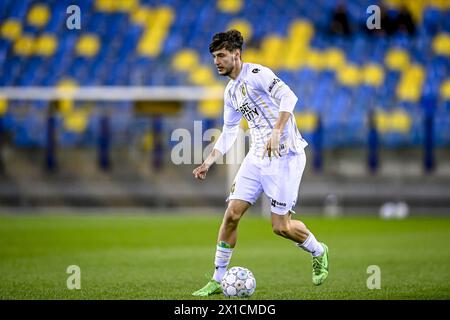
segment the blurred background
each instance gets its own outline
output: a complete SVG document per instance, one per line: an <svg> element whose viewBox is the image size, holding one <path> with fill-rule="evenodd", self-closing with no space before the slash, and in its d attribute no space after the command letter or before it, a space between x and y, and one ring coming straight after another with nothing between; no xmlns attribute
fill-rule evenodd
<svg viewBox="0 0 450 320"><path fill-rule="evenodd" d="M300 190L297 208L299 212L330 215L363 214L381 214L386 217L413 214L449 214L450 203L450 2L444 0L386 1L364 0L345 1L323 0L308 1L208 0L128 0L52 0L0 0L0 210L80 210L88 208L133 208L147 212L158 210L201 212L224 210L232 170L227 165L217 165L210 172L206 181L201 183L192 178L195 156L189 164L174 164L171 157L173 149L180 141L172 139L173 130L183 128L192 134L191 147L198 141L204 147L210 143L200 138L207 129L222 127L222 91L228 79L217 76L208 48L213 33L233 28L240 30L245 38L243 60L269 66L299 97L295 112L299 129L309 144L307 151L308 160ZM374 11L366 11L371 4L380 7L380 29L368 29L367 23ZM201 121L200 137L195 136L195 121Z"/></svg>

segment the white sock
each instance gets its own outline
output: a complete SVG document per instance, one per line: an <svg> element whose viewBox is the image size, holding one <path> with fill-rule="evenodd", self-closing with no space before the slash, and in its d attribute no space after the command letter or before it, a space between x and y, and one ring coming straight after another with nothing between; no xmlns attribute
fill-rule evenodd
<svg viewBox="0 0 450 320"><path fill-rule="evenodd" d="M313 257L321 256L324 252L324 248L323 247L316 239L314 235L310 232L309 236L307 238L302 244L298 243L296 243L297 246L308 252L312 254Z"/></svg>
<svg viewBox="0 0 450 320"><path fill-rule="evenodd" d="M217 281L217 282L221 282L222 279L227 270L227 268L230 262L232 254L233 249L231 248L225 248L218 245L217 245L216 249L215 260L215 271L213 277L213 279Z"/></svg>

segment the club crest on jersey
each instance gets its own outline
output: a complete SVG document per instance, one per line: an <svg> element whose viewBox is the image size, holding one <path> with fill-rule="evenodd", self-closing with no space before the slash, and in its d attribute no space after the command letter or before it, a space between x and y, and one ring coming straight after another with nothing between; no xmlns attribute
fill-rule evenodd
<svg viewBox="0 0 450 320"><path fill-rule="evenodd" d="M253 120L256 116L260 116L256 107L253 109L249 107L248 103L245 103L239 107L239 110L243 115L246 120L249 121Z"/></svg>

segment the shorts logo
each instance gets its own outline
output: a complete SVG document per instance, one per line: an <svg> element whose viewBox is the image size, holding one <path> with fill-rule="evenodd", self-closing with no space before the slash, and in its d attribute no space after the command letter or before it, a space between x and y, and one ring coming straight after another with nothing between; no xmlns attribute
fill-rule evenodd
<svg viewBox="0 0 450 320"><path fill-rule="evenodd" d="M234 181L231 187L231 191L230 189L231 194L233 194L235 190L235 184L236 184Z"/></svg>
<svg viewBox="0 0 450 320"><path fill-rule="evenodd" d="M275 207L278 206L286 207L286 203L282 203L277 201L278 200L272 199L271 204L271 206Z"/></svg>
<svg viewBox="0 0 450 320"><path fill-rule="evenodd" d="M269 94L270 93L276 84L281 81L280 79L276 78L272 80L272 82L268 89Z"/></svg>
<svg viewBox="0 0 450 320"><path fill-rule="evenodd" d="M256 73L255 74L259 72L261 70L257 68L256 68L252 70L252 73Z"/></svg>

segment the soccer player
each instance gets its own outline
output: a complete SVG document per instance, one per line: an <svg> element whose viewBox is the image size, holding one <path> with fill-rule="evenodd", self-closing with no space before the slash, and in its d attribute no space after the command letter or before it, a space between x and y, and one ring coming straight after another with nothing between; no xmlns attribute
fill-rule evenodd
<svg viewBox="0 0 450 320"><path fill-rule="evenodd" d="M231 78L224 92L224 124L222 133L217 140L211 153L202 164L193 171L195 178L204 180L211 165L228 151L234 143L238 135L239 123L242 117L247 120L251 136L251 146L235 178L228 200L228 205L219 230L215 256L215 271L212 279L203 287L192 294L196 296L207 296L221 292L221 281L227 269L237 240L237 229L240 219L249 207L256 202L263 191L270 200L271 220L274 233L291 240L299 247L312 254L312 282L316 285L322 284L328 275L328 248L324 243L318 242L314 236L301 221L290 219L297 199L299 187L306 161L304 149L307 145L298 130L293 113L297 98L290 88L268 68L261 65L242 62L243 37L238 30L231 30L226 32L215 34L209 47L219 74Z"/></svg>

